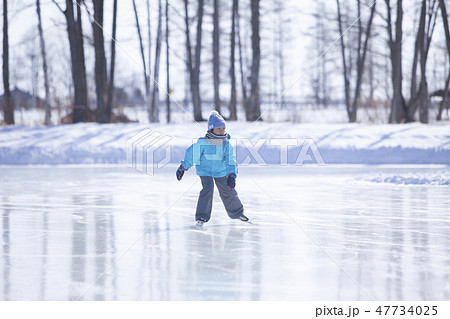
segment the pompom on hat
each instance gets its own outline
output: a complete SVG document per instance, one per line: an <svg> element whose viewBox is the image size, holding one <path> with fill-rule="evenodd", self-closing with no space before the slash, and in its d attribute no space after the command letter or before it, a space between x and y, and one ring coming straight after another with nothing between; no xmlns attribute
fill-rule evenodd
<svg viewBox="0 0 450 319"><path fill-rule="evenodd" d="M210 112L208 123L208 130L211 130L218 127L226 127L226 124L224 118L216 111L214 110Z"/></svg>

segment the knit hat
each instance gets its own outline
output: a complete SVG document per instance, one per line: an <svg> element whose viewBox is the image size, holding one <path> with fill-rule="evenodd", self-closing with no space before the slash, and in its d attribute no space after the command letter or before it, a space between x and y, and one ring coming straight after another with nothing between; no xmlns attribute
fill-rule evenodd
<svg viewBox="0 0 450 319"><path fill-rule="evenodd" d="M224 119L223 118L217 111L213 110L214 111L211 111L208 122L208 130L210 130L219 127L226 127L226 124Z"/></svg>

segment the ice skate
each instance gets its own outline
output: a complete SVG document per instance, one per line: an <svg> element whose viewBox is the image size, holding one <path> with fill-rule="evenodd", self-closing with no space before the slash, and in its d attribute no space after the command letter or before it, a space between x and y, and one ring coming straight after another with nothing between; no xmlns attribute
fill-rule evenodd
<svg viewBox="0 0 450 319"><path fill-rule="evenodd" d="M197 220L196 228L197 227L201 227L199 228L203 227L204 223L208 222L207 221L201 218Z"/></svg>
<svg viewBox="0 0 450 319"><path fill-rule="evenodd" d="M243 214L237 218L242 221L246 222L250 221L248 220L250 219Z"/></svg>

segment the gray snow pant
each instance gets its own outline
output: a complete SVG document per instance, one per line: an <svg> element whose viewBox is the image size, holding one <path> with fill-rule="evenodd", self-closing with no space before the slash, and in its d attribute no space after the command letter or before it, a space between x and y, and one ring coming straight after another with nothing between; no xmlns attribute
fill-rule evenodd
<svg viewBox="0 0 450 319"><path fill-rule="evenodd" d="M243 206L241 202L235 189L229 189L227 185L227 176L219 178L215 178L208 176L200 176L203 188L200 192L197 205L196 214L196 220L201 219L199 218L209 221L211 215L213 198L214 190L214 181L219 191L219 195L230 218L235 219L243 214Z"/></svg>

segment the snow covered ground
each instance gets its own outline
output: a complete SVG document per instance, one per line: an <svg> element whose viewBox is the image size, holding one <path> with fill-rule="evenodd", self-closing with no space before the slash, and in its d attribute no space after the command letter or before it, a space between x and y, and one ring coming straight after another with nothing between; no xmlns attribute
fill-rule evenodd
<svg viewBox="0 0 450 319"><path fill-rule="evenodd" d="M193 229L195 205L201 185L193 170L188 172L180 183L175 178L175 165L166 166L150 176L123 165L103 167L98 166L65 165L61 166L0 166L0 226L2 237L0 268L0 300L333 300L450 300L450 221L449 217L450 191L449 186L425 185L403 185L367 182L367 176L450 175L449 166L335 166L242 166L237 182L237 189L252 224L228 219L216 190L211 221L201 230Z"/></svg>
<svg viewBox="0 0 450 319"><path fill-rule="evenodd" d="M287 105L284 107L267 103L261 103L261 109L263 120L270 123L275 122L309 123L332 124L343 124L348 123L348 115L344 105L331 105L325 108L307 104L297 105ZM365 124L381 124L386 123L389 116L389 107L384 107L380 105L375 108L371 107L359 108L357 112L357 116L358 122ZM29 126L44 125L45 113L43 109L25 109L16 107L15 112L15 116L16 124L23 126ZM120 108L120 112L125 114L130 120L138 122L142 124L148 124L148 111L145 107L139 106L133 107L124 107ZM176 123L184 123L192 121L192 110L184 105L177 105L173 103L171 114L171 122ZM445 109L442 115L442 121L437 122L436 118L438 111L438 101L433 101L433 106L429 111L429 120L431 124L449 123L450 117L449 112ZM60 119L69 113L70 109L62 109L58 110L53 110L51 117L52 124L60 124ZM160 107L159 118L162 123L166 122L165 104L161 102ZM208 107L213 108L213 103L204 102L205 107L202 112L204 118L208 118L209 112ZM237 114L240 121L245 120L245 112L238 104ZM221 112L225 117L229 116L229 109L223 107Z"/></svg>
<svg viewBox="0 0 450 319"><path fill-rule="evenodd" d="M404 175L397 174L384 174L380 173L372 174L363 177L359 177L354 180L360 181L364 181L378 183L389 183L405 185L429 185L446 186L450 186L450 173L446 171L439 171L425 174L415 172L413 173L408 173Z"/></svg>
<svg viewBox="0 0 450 319"><path fill-rule="evenodd" d="M229 122L227 129L235 143L238 162L243 165L250 163L266 164L295 163L318 163L319 159L310 147L315 145L325 164L450 164L450 131L448 125L423 125L415 123L404 125L329 124L307 124L258 122L253 125L243 122ZM145 130L151 130L166 138L163 145L155 152L155 158L163 159L163 154L168 154L168 163L179 163L187 147L200 136L205 136L206 122L199 123L169 124L115 124L105 125L93 123L70 125L61 125L49 127L40 126L30 127L20 126L0 128L0 165L21 164L122 164L127 162L127 151L131 148L145 150L154 136L135 141L127 146L127 142L136 134ZM303 147L311 157L309 161L298 161ZM307 143L312 141L313 145Z"/></svg>

